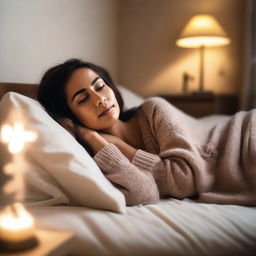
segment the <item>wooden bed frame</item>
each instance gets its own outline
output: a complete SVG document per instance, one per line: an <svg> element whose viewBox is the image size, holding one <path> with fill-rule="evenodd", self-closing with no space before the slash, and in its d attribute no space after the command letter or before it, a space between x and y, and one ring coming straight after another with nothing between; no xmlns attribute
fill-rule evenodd
<svg viewBox="0 0 256 256"><path fill-rule="evenodd" d="M13 91L24 95L34 99L37 99L37 94L38 88L37 84L25 83L16 83L0 82L0 100L4 94L10 91Z"/></svg>

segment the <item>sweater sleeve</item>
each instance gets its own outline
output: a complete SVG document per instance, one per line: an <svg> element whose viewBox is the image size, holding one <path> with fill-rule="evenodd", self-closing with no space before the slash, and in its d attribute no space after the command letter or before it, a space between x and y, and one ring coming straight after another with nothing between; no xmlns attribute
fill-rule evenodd
<svg viewBox="0 0 256 256"><path fill-rule="evenodd" d="M186 115L161 98L151 98L143 107L140 117L141 125L147 145L154 145L153 152L158 152L157 154L153 154L140 149L136 151L132 163L140 169L149 171L153 176L157 184L160 195L164 196L166 195L181 199L187 197L195 196L197 194L196 175L200 158L198 151L192 139L196 137L192 134L196 132L200 133L197 121Z"/></svg>
<svg viewBox="0 0 256 256"><path fill-rule="evenodd" d="M194 196L196 193L196 189L194 173L191 167L183 157L173 157L161 158L160 156L149 153L142 150L137 150L133 159L132 163L136 166L142 170L146 170L152 173L158 188L160 195L170 195L176 198L181 199L188 197Z"/></svg>
<svg viewBox="0 0 256 256"><path fill-rule="evenodd" d="M105 175L124 195L126 199L126 203L128 206L140 204L144 204L155 203L159 201L159 193L154 179L151 173L145 170L139 168L128 160L115 145L110 143L97 153L94 157L94 159Z"/></svg>

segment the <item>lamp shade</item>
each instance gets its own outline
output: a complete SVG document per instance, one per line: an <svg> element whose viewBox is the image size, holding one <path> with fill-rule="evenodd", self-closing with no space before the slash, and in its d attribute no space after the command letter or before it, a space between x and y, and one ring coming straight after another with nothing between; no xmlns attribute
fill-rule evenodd
<svg viewBox="0 0 256 256"><path fill-rule="evenodd" d="M227 37L226 33L217 20L211 15L197 15L192 17L182 31L177 41L176 40L176 45L180 47L191 48L197 48L203 46L221 46L226 45L230 43L230 39Z"/></svg>

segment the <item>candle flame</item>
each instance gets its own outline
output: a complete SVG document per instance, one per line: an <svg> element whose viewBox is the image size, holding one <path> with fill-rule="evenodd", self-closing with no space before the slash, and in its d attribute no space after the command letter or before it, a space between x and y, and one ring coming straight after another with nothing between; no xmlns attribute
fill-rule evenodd
<svg viewBox="0 0 256 256"><path fill-rule="evenodd" d="M4 125L1 130L1 138L3 142L8 144L8 148L10 152L14 154L19 152L24 148L25 142L30 142L35 140L37 136L36 135L34 132L30 131L25 131L22 123L15 123L13 127L10 125Z"/></svg>
<svg viewBox="0 0 256 256"><path fill-rule="evenodd" d="M6 210L2 214L2 216L0 216L0 227L4 228L5 229L13 230L13 231L22 229L28 227L30 227L34 225L34 221L32 217L26 210L23 205L19 203L16 203L11 206L8 206Z"/></svg>

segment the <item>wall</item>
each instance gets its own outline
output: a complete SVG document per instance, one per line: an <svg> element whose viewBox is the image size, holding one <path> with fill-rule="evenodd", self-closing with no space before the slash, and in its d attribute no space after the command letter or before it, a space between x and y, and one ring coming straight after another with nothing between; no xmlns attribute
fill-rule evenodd
<svg viewBox="0 0 256 256"><path fill-rule="evenodd" d="M243 48L244 30L243 32L245 1L238 0L140 0L132 0L128 1L121 1L120 18L120 34L119 77L119 82L130 88L143 96L150 96L165 93L180 93L182 89L182 75L184 71L189 72L195 79L189 83L190 90L196 90L198 86L199 60L199 52L194 49L179 48L175 45L175 41L182 29L189 19L194 15L202 13L214 15L222 25L230 37L233 42L228 46L212 48L207 48L205 55L205 88L220 93L239 93L241 89L242 79Z"/></svg>
<svg viewBox="0 0 256 256"><path fill-rule="evenodd" d="M117 33L118 29L117 14L118 13L117 0L11 0L0 0L0 81L11 82L29 82L34 83L39 81L44 71L51 66L61 62L69 58L75 57L94 62L107 68L116 78L117 74Z"/></svg>
<svg viewBox="0 0 256 256"><path fill-rule="evenodd" d="M112 0L0 0L0 81L11 82L38 82L46 69L71 57L75 57L94 62L107 68L113 76L115 81L122 84L143 96L150 96L165 93L180 93L182 88L182 75L184 71L189 72L195 79L189 83L190 90L198 89L199 57L198 50L179 48L175 45L175 40L190 17L199 13L208 13L213 15L218 19L229 35L232 41L230 46L207 49L205 59L205 88L216 92L239 93L241 89L243 70L243 30L245 1L235 0Z"/></svg>

